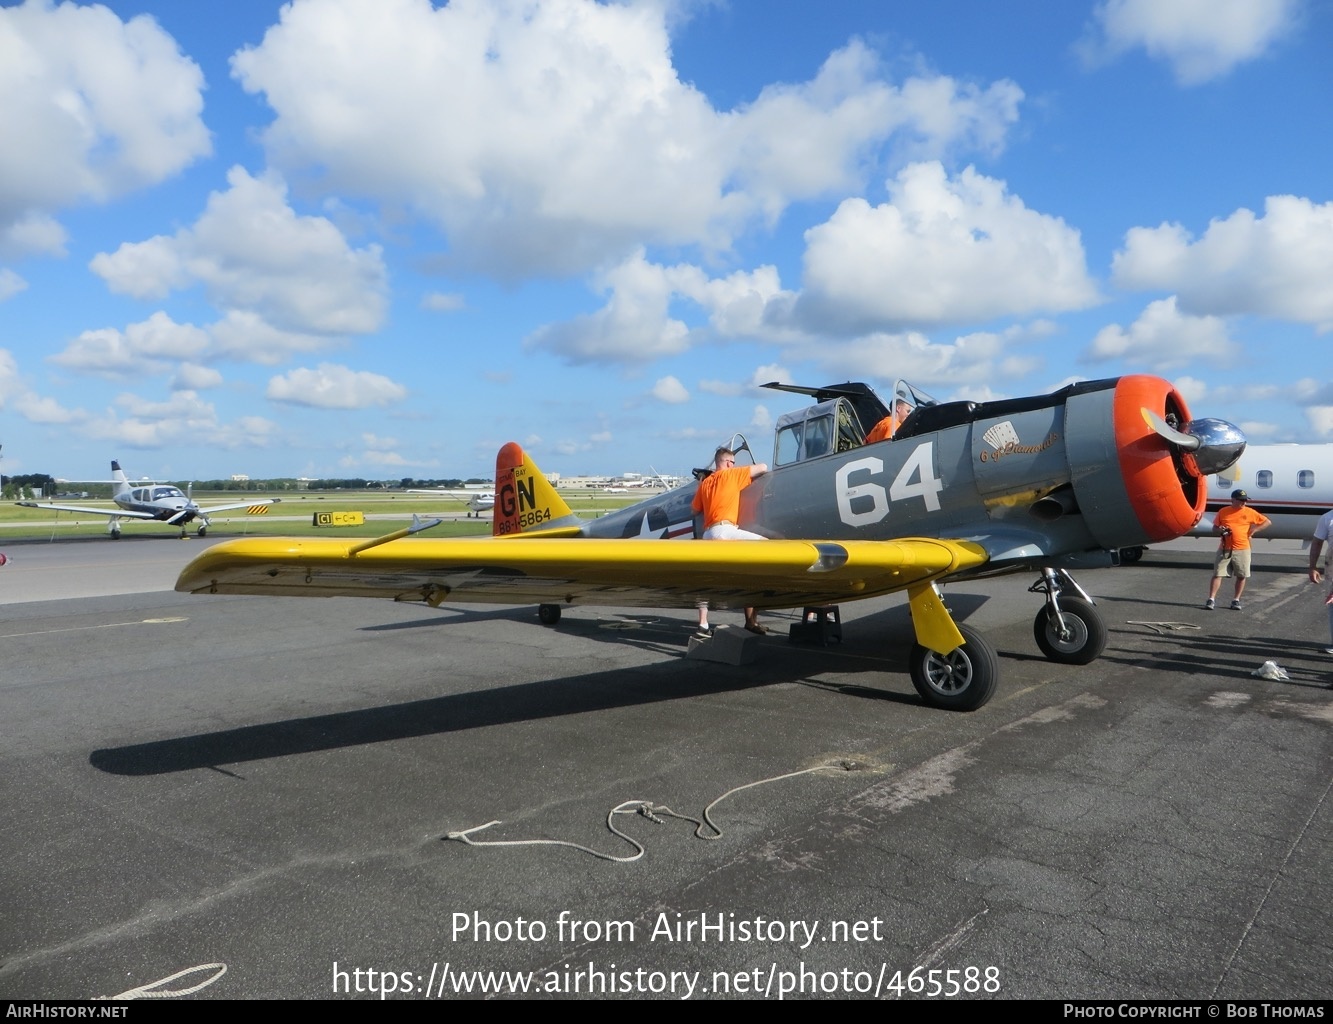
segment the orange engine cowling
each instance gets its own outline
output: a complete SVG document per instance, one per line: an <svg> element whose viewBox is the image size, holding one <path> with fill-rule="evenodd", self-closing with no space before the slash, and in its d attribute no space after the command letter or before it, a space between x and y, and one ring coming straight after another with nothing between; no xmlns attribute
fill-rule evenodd
<svg viewBox="0 0 1333 1024"><path fill-rule="evenodd" d="M1169 382L1151 375L1131 375L1118 378L1113 389L1071 397L1066 407L1066 429L1071 478L1085 523L1099 543L1110 549L1173 539L1187 533L1203 516L1207 495L1206 480L1189 454L1156 431L1145 415L1145 409L1171 424L1187 425L1191 419L1186 400ZM1132 522L1125 514L1126 506L1134 513Z"/></svg>

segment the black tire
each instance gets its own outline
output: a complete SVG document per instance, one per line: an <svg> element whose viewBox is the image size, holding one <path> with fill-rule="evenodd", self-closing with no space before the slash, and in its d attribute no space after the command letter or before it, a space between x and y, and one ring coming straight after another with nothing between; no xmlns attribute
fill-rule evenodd
<svg viewBox="0 0 1333 1024"><path fill-rule="evenodd" d="M201 526L197 532L198 537L202 538L206 536L207 531L207 527Z"/></svg>
<svg viewBox="0 0 1333 1024"><path fill-rule="evenodd" d="M557 604L541 604L538 609L538 616L541 623L548 626L553 626L559 623L561 616L562 608Z"/></svg>
<svg viewBox="0 0 1333 1024"><path fill-rule="evenodd" d="M914 687L928 705L946 710L973 711L985 705L992 698L998 683L999 669L995 651L987 640L969 627L959 625L959 630L964 638L964 644L944 656L918 644L913 645L909 669Z"/></svg>
<svg viewBox="0 0 1333 1024"><path fill-rule="evenodd" d="M1040 609L1034 621L1034 638L1040 650L1047 659L1060 664L1082 665L1091 663L1103 652L1107 639L1107 630L1103 617L1090 602L1076 597L1060 598L1061 614L1066 626L1066 634L1062 636L1057 629L1054 618L1047 606Z"/></svg>
<svg viewBox="0 0 1333 1024"><path fill-rule="evenodd" d="M1126 565L1137 563L1142 557L1146 549L1140 546L1120 549L1119 556L1121 564Z"/></svg>

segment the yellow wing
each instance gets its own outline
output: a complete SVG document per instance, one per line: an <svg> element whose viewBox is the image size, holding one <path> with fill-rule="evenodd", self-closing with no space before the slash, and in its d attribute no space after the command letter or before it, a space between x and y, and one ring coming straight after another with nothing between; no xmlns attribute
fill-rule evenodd
<svg viewBox="0 0 1333 1024"><path fill-rule="evenodd" d="M233 540L216 545L193 560L182 572L175 587L180 592L328 597L337 596L387 597L398 601L583 604L688 608L704 598L715 607L783 608L839 603L917 587L987 562L985 550L970 542L915 538L886 541L837 541L702 542L534 537L520 541L486 538L426 539L404 538L356 552L356 543L322 539L258 538Z"/></svg>

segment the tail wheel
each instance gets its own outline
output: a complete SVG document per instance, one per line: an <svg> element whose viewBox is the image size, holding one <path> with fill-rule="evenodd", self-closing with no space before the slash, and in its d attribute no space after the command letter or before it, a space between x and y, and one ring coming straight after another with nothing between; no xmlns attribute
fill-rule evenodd
<svg viewBox="0 0 1333 1024"><path fill-rule="evenodd" d="M1090 602L1076 597L1060 598L1061 617L1064 623L1063 632L1049 607L1043 607L1038 613L1033 623L1035 641L1045 657L1054 662L1064 664L1089 664L1103 652L1107 638L1107 630L1102 616Z"/></svg>
<svg viewBox="0 0 1333 1024"><path fill-rule="evenodd" d="M944 656L918 644L914 645L910 657L910 674L916 690L928 705L946 710L971 711L980 708L992 697L998 683L999 669L995 651L987 640L969 627L959 625L965 643Z"/></svg>
<svg viewBox="0 0 1333 1024"><path fill-rule="evenodd" d="M538 614L539 620L542 624L550 626L556 625L560 621L562 608L557 604L541 604L538 609Z"/></svg>

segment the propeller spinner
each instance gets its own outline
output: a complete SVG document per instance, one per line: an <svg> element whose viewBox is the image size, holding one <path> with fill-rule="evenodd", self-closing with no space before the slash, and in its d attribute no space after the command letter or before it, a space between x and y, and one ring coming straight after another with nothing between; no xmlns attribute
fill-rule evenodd
<svg viewBox="0 0 1333 1024"><path fill-rule="evenodd" d="M1144 419L1157 434L1179 448L1187 468L1201 477L1221 472L1234 464L1243 454L1247 441L1240 429L1227 421L1213 418L1194 419L1185 424L1183 430L1177 429L1151 410L1142 408Z"/></svg>

